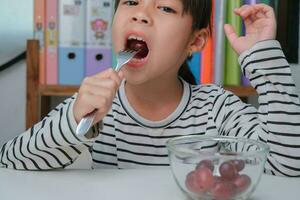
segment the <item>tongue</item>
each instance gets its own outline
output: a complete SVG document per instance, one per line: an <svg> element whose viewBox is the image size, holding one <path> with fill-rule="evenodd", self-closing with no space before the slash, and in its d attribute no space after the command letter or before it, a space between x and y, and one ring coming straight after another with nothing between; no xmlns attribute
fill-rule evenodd
<svg viewBox="0 0 300 200"><path fill-rule="evenodd" d="M146 43L142 41L134 40L129 40L127 44L127 48L132 50L139 51L134 58L141 59L146 57L149 51Z"/></svg>

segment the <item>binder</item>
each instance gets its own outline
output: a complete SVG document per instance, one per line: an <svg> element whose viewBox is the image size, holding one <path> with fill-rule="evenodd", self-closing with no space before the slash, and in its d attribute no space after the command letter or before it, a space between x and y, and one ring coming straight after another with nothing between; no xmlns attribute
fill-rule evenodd
<svg viewBox="0 0 300 200"><path fill-rule="evenodd" d="M202 50L201 69L201 84L209 84L213 82L213 41L212 37L210 37L203 51Z"/></svg>
<svg viewBox="0 0 300 200"><path fill-rule="evenodd" d="M214 35L215 39L214 50L215 48L214 65L214 83L218 85L222 85L224 84L224 80L225 54L225 38L224 27L226 16L226 8L227 0L218 0L219 3L215 5L215 14L214 18L215 30Z"/></svg>
<svg viewBox="0 0 300 200"><path fill-rule="evenodd" d="M45 0L34 0L34 38L38 40L39 40L39 80L40 84L45 84L45 37L44 39L45 31L45 4L46 4Z"/></svg>
<svg viewBox="0 0 300 200"><path fill-rule="evenodd" d="M236 85L236 86L240 85L241 81L241 70L238 61L238 55L233 49L230 45L229 41L227 39L225 47L226 50L225 55L226 53L225 67L225 73L224 84L227 85ZM241 28L242 24L240 17L235 15L233 9L241 6L241 0L229 0L227 4L227 23L233 25L234 28L238 35L240 35L242 27Z"/></svg>
<svg viewBox="0 0 300 200"><path fill-rule="evenodd" d="M57 21L58 10L57 3L58 5L58 0L46 0L46 40L45 44L46 54L46 84L49 85L53 85L58 83L58 29L58 23L57 25L58 19Z"/></svg>
<svg viewBox="0 0 300 200"><path fill-rule="evenodd" d="M263 3L269 5L270 4L270 0L260 0L259 3Z"/></svg>
<svg viewBox="0 0 300 200"><path fill-rule="evenodd" d="M192 73L194 77L197 84L200 84L200 79L201 63L201 53L199 52L194 52L192 56L192 59L187 61L190 70L191 70Z"/></svg>
<svg viewBox="0 0 300 200"><path fill-rule="evenodd" d="M201 74L201 83L204 84L209 84L213 83L213 79L214 75L213 76L214 64L214 41L215 39L213 34L214 30L214 26L212 23L212 33L210 37L209 36L208 41L202 53ZM214 10L215 4L214 0L212 0L212 19L214 18L215 12Z"/></svg>
<svg viewBox="0 0 300 200"><path fill-rule="evenodd" d="M244 4L255 5L257 2L257 0L244 0Z"/></svg>
<svg viewBox="0 0 300 200"><path fill-rule="evenodd" d="M84 70L85 60L85 51L84 47L85 39L85 22L86 0L59 0L59 71L59 84L66 85L77 85L81 84L85 74Z"/></svg>
<svg viewBox="0 0 300 200"><path fill-rule="evenodd" d="M86 55L85 74L86 76L90 76L102 71L112 66L112 44L111 33L113 6L113 0L87 0L87 16L86 20L87 24L86 31L86 50L85 57Z"/></svg>

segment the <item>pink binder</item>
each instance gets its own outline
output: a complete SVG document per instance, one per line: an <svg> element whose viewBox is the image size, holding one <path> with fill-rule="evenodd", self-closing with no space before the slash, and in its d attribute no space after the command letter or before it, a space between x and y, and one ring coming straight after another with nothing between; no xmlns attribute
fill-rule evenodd
<svg viewBox="0 0 300 200"><path fill-rule="evenodd" d="M58 29L57 17L58 13L58 0L46 0L46 84L49 85L57 84L58 82Z"/></svg>

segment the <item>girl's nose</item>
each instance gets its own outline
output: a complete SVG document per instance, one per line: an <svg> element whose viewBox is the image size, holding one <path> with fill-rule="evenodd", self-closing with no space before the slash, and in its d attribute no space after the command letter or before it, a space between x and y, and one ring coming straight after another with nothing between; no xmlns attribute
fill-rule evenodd
<svg viewBox="0 0 300 200"><path fill-rule="evenodd" d="M148 24L149 22L149 20L145 18L143 18L133 17L132 20L134 21L143 23Z"/></svg>
<svg viewBox="0 0 300 200"><path fill-rule="evenodd" d="M147 25L150 25L152 22L151 18L143 11L140 11L133 16L132 17L132 21L135 22Z"/></svg>

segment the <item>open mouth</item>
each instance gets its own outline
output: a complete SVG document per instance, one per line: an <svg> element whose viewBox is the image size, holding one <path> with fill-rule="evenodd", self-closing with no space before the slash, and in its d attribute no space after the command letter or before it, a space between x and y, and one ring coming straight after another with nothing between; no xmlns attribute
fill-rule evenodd
<svg viewBox="0 0 300 200"><path fill-rule="evenodd" d="M133 57L136 59L141 59L146 58L149 52L149 50L146 42L140 37L133 36L129 36L126 43L126 49L137 51L139 52Z"/></svg>

